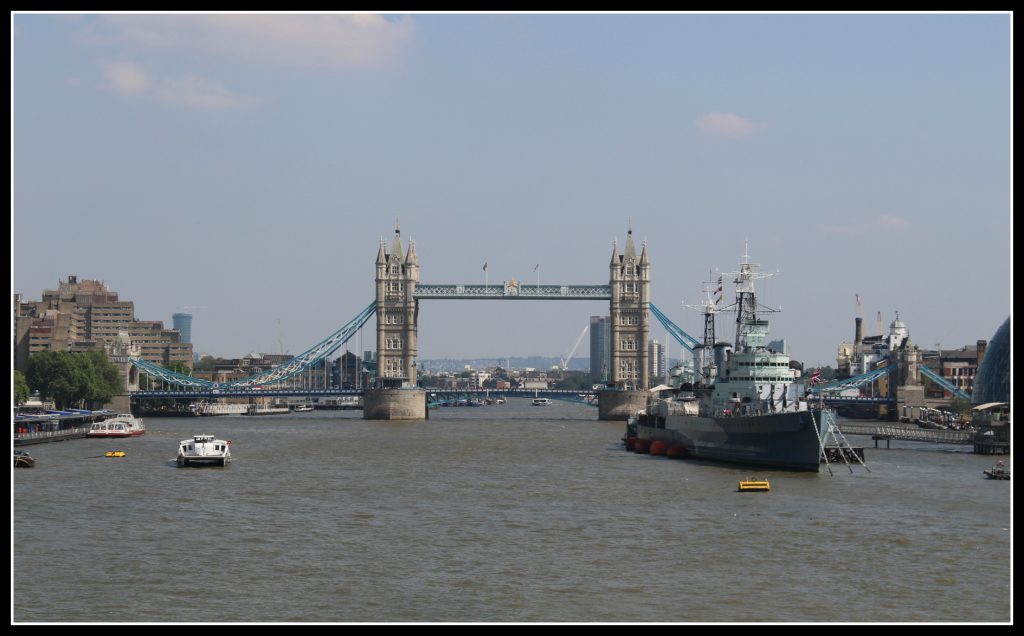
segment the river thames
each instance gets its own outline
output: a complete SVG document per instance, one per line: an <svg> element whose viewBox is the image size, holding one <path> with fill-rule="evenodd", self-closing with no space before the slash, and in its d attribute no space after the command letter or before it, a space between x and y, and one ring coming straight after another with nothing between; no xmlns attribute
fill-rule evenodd
<svg viewBox="0 0 1024 636"><path fill-rule="evenodd" d="M850 436L852 444L865 447L867 468L838 466L815 474L768 471L632 454L622 448L623 423L597 421L594 407L564 403L534 408L526 398L503 405L432 410L427 422L362 421L360 411L325 411L261 417L145 418L147 434L126 440L74 440L28 447L38 465L12 473L12 622L684 622L1011 622L1012 483L982 478L996 458L971 454L970 447L898 442L876 451L870 438ZM179 468L173 463L178 441L203 432L232 441L233 464L226 468ZM753 476L771 479L771 493L737 493L737 481ZM125 458L103 458L109 450L125 450Z"/></svg>

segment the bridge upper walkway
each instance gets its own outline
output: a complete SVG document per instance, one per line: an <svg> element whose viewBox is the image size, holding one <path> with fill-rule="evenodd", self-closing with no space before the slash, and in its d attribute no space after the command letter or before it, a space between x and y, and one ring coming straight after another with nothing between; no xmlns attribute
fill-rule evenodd
<svg viewBox="0 0 1024 636"><path fill-rule="evenodd" d="M535 285L521 284L515 285L497 284L417 284L414 294L415 299L489 299L570 300L611 300L611 289L609 285Z"/></svg>

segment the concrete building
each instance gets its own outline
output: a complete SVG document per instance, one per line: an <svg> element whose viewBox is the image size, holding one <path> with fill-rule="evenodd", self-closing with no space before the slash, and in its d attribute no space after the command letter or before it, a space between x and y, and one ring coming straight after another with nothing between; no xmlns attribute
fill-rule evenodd
<svg viewBox="0 0 1024 636"><path fill-rule="evenodd" d="M332 383L335 387L345 389L361 389L366 387L369 374L358 355L350 350L346 352L332 363Z"/></svg>
<svg viewBox="0 0 1024 636"><path fill-rule="evenodd" d="M665 348L657 339L652 339L648 341L647 354L648 374L651 379L651 384L657 384L665 379L666 371L666 363Z"/></svg>
<svg viewBox="0 0 1024 636"><path fill-rule="evenodd" d="M909 331L905 325L900 319L897 311L896 319L890 324L889 334L867 337L862 337L861 318L856 318L854 343L841 342L837 350L837 378L845 378L852 377L866 373L882 366L890 360L894 355L909 339Z"/></svg>
<svg viewBox="0 0 1024 636"><path fill-rule="evenodd" d="M590 316L590 374L593 382L606 383L609 376L611 339L610 320L609 316Z"/></svg>
<svg viewBox="0 0 1024 636"><path fill-rule="evenodd" d="M29 356L41 350L66 351L78 351L104 347L123 333L127 334L142 359L165 367L176 362L191 367L193 362L192 344L182 341L180 331L173 329L165 329L161 321L143 321L135 319L133 302L119 300L117 292L112 292L99 280L78 280L77 276L70 276L65 280L60 280L57 290L44 290L41 301L25 301L17 294L14 302L15 334L14 350L15 368L23 372L27 369Z"/></svg>
<svg viewBox="0 0 1024 636"><path fill-rule="evenodd" d="M953 350L946 350L922 351L922 363L940 375L948 382L968 394L972 393L978 369L981 365L987 349L987 342L979 339L974 346L966 346ZM928 383L925 397L938 399L951 397L951 393L932 383Z"/></svg>

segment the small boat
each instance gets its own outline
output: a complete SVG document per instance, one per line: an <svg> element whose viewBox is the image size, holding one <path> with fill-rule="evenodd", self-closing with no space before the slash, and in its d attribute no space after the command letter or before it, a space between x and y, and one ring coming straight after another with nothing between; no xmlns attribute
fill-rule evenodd
<svg viewBox="0 0 1024 636"><path fill-rule="evenodd" d="M123 451L107 451L104 456L108 458L118 458L125 457L126 453Z"/></svg>
<svg viewBox="0 0 1024 636"><path fill-rule="evenodd" d="M13 454L13 467L18 468L23 468L34 467L36 460L33 458L25 451L14 449Z"/></svg>
<svg viewBox="0 0 1024 636"><path fill-rule="evenodd" d="M141 435L145 433L145 427L142 418L136 418L130 414L118 414L117 416L109 419L93 423L86 437L95 438L121 438Z"/></svg>
<svg viewBox="0 0 1024 636"><path fill-rule="evenodd" d="M231 462L230 441L218 440L212 435L195 435L192 439L182 440L179 444L178 454L176 460L178 465L182 467L191 466L225 466Z"/></svg>
<svg viewBox="0 0 1024 636"><path fill-rule="evenodd" d="M314 410L314 407L312 405L305 404L301 405L295 405L292 409L293 412L309 412Z"/></svg>
<svg viewBox="0 0 1024 636"><path fill-rule="evenodd" d="M550 404L550 400L547 398L534 398L532 404L534 406L546 406Z"/></svg>
<svg viewBox="0 0 1024 636"><path fill-rule="evenodd" d="M985 470L983 472L987 479L1007 480L1011 480L1010 469L1002 461L998 461L991 469Z"/></svg>
<svg viewBox="0 0 1024 636"><path fill-rule="evenodd" d="M748 479L740 481L738 487L738 492L767 492L771 490L769 481L763 480Z"/></svg>

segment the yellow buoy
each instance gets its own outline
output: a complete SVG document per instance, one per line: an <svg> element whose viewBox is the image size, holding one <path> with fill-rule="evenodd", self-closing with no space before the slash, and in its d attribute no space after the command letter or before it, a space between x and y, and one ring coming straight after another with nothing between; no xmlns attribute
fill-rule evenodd
<svg viewBox="0 0 1024 636"><path fill-rule="evenodd" d="M125 457L126 453L123 451L110 451L105 453L105 457Z"/></svg>
<svg viewBox="0 0 1024 636"><path fill-rule="evenodd" d="M769 481L765 480L755 480L752 479L748 480L744 480L739 482L738 490L741 492L749 492L747 491L755 492L759 491L766 492L771 490Z"/></svg>

